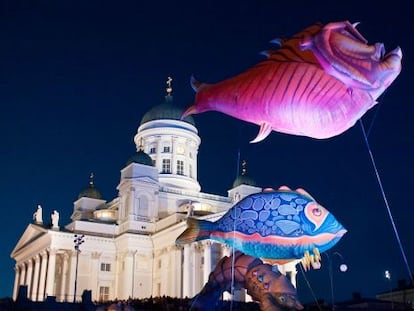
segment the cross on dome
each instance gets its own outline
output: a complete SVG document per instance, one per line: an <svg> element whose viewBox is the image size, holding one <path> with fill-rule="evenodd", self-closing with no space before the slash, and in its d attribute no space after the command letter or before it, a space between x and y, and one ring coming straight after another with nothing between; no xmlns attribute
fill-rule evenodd
<svg viewBox="0 0 414 311"><path fill-rule="evenodd" d="M166 91L168 96L171 95L172 91L172 85L171 87L172 79L171 77L168 77L166 82L167 86Z"/></svg>

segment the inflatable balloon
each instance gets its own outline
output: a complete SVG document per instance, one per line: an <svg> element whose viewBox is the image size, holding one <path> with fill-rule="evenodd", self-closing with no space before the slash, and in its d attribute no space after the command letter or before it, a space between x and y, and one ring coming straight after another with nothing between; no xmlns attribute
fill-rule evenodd
<svg viewBox="0 0 414 311"><path fill-rule="evenodd" d="M197 93L194 104L187 108L182 117L209 111L217 111L260 126L258 136L250 142L258 142L266 138L272 131L321 139L329 138L340 134L350 128L375 104L377 99L390 85L400 73L402 53L399 47L385 55L384 45L380 42L369 46L366 40L353 25L346 21L326 24L315 24L290 38L279 41L281 45L279 49L265 52L267 59L234 77L214 84L206 84L198 82L192 77L192 86Z"/></svg>
<svg viewBox="0 0 414 311"><path fill-rule="evenodd" d="M214 270L210 273L208 282L204 286L200 293L194 297L191 308L192 310L205 311L213 310L215 305L224 291L231 292L231 285L234 284L235 289L245 288L254 301L259 302L261 311L279 311L283 309L298 310L304 309L302 305L297 298L297 294L296 290L290 281L273 266L263 263L260 259L249 256L239 252L235 252L234 258L225 256L219 261ZM234 261L234 269L232 268Z"/></svg>
<svg viewBox="0 0 414 311"><path fill-rule="evenodd" d="M177 245L189 243L205 239L209 239L226 244L250 256L261 258L269 262L284 263L301 258L305 269L309 269L311 264L314 268L319 268L320 252L326 251L336 244L347 231L335 218L330 212L320 205L303 189L291 190L285 186L276 190L268 190L264 192L249 195L229 209L221 218L214 222L192 218L187 218L187 228L176 240Z"/></svg>

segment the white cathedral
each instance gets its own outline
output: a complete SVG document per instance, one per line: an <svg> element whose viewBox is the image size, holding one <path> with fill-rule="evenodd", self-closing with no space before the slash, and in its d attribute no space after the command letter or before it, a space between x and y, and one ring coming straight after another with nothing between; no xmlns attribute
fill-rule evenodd
<svg viewBox="0 0 414 311"><path fill-rule="evenodd" d="M12 299L16 299L20 285L27 285L27 297L33 301L44 301L47 296L55 296L57 301L79 301L84 290L91 290L93 300L102 302L115 299L142 298L165 296L182 298L195 296L207 281L210 273L222 257L231 255L231 248L208 240L181 246L175 246L175 240L186 228L187 216L216 221L239 200L248 195L262 191L246 174L245 167L242 173L234 182L226 197L202 192L197 178L198 150L201 141L192 116L181 120L182 110L173 104L169 78L165 102L153 108L144 115L134 138L137 150L129 159L121 171L117 197L109 201L104 200L96 187L92 175L88 187L81 192L74 204L70 222L63 226L59 224L59 214L56 210L52 215L52 225L43 222L42 208L38 206L33 223L29 224L10 255L15 261L15 278ZM279 267L280 271L289 277L296 287L296 261ZM236 291L233 298L239 300L250 300L243 291Z"/></svg>

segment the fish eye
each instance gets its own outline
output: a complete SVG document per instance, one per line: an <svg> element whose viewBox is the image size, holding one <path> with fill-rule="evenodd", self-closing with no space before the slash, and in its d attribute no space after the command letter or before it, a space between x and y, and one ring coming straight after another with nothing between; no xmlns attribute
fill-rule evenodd
<svg viewBox="0 0 414 311"><path fill-rule="evenodd" d="M312 209L312 214L315 216L321 216L322 214L322 210L318 207L316 207Z"/></svg>
<svg viewBox="0 0 414 311"><path fill-rule="evenodd" d="M280 294L279 299L281 303L285 303L287 299L285 295L281 295Z"/></svg>

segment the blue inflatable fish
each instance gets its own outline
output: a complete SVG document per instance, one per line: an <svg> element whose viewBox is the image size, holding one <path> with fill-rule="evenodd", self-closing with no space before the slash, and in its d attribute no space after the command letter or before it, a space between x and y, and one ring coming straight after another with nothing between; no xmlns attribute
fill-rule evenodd
<svg viewBox="0 0 414 311"><path fill-rule="evenodd" d="M280 263L308 257L312 264L316 262L315 269L319 263L320 252L326 251L335 245L347 231L330 212L320 205L303 189L293 191L286 187L281 187L280 189L253 194L246 197L235 205L217 221L213 222L191 218L187 220L187 228L176 240L177 245L189 243L200 240L209 239L224 243L248 255Z"/></svg>

